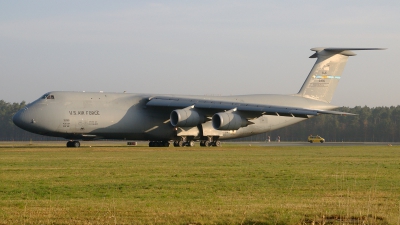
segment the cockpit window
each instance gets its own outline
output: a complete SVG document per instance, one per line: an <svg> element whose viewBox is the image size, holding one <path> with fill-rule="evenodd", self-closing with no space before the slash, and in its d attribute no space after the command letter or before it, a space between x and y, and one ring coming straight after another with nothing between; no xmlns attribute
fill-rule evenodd
<svg viewBox="0 0 400 225"><path fill-rule="evenodd" d="M41 98L42 99L54 99L54 95L51 95L47 93L48 94L44 94Z"/></svg>

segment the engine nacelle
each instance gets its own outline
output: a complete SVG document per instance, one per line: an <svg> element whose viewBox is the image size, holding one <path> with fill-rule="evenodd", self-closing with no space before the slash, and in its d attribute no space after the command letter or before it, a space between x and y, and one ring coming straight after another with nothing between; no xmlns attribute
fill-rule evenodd
<svg viewBox="0 0 400 225"><path fill-rule="evenodd" d="M213 115L212 120L212 125L214 129L219 130L236 130L240 128L241 127L246 127L248 123L246 119L243 119L240 115L233 113L229 113L223 112L221 113L217 113Z"/></svg>
<svg viewBox="0 0 400 225"><path fill-rule="evenodd" d="M205 122L206 120L204 116L200 114L195 110L191 109L179 109L171 112L170 117L170 121L173 126L186 127L192 127Z"/></svg>

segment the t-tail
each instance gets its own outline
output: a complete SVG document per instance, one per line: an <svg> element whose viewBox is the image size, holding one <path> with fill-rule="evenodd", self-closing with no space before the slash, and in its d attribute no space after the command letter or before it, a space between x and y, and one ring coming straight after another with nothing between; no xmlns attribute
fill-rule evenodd
<svg viewBox="0 0 400 225"><path fill-rule="evenodd" d="M342 73L347 62L349 56L353 56L357 55L351 51L354 50L383 50L387 48L312 48L311 50L317 52L309 58L317 58L317 60L303 85L297 95L303 97L330 103L332 99L335 90L341 77Z"/></svg>

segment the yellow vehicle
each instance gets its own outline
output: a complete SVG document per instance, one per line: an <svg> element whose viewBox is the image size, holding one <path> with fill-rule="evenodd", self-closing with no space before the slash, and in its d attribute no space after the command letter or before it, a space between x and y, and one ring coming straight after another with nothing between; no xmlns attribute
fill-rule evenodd
<svg viewBox="0 0 400 225"><path fill-rule="evenodd" d="M313 143L317 142L324 143L325 141L326 140L318 135L311 135L309 136L308 137L308 142Z"/></svg>

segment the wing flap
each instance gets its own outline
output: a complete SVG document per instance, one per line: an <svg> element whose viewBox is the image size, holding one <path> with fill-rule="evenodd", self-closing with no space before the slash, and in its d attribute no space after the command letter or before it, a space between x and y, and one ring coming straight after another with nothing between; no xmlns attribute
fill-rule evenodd
<svg viewBox="0 0 400 225"><path fill-rule="evenodd" d="M317 112L319 113L317 114L326 114L337 115L350 116L354 116L358 114L355 114L351 113L336 111L321 110Z"/></svg>

